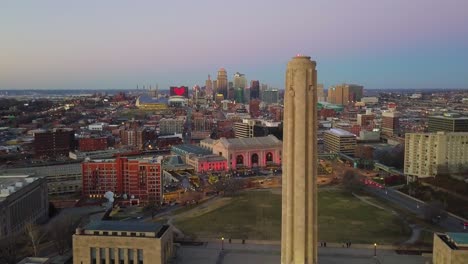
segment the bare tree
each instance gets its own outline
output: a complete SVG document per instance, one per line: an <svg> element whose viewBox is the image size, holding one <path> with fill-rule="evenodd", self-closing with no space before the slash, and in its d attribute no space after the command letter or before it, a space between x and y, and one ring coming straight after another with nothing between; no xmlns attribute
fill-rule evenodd
<svg viewBox="0 0 468 264"><path fill-rule="evenodd" d="M54 246L60 255L61 255L68 249L72 247L72 236L75 230L78 226L80 222L80 218L70 215L59 215L50 222L48 229L48 238L52 241Z"/></svg>
<svg viewBox="0 0 468 264"><path fill-rule="evenodd" d="M157 202L154 198L150 198L150 199L143 209L144 212L150 212L153 219L156 214L161 207L160 203Z"/></svg>
<svg viewBox="0 0 468 264"><path fill-rule="evenodd" d="M43 232L42 228L32 222L28 222L25 226L24 230L26 235L29 246L31 246L33 256L36 257L38 254L38 247L42 241L45 236L45 232Z"/></svg>
<svg viewBox="0 0 468 264"><path fill-rule="evenodd" d="M343 175L343 179L342 182L345 189L351 192L354 192L359 190L362 186L362 184L359 177L354 171L350 170L346 170Z"/></svg>

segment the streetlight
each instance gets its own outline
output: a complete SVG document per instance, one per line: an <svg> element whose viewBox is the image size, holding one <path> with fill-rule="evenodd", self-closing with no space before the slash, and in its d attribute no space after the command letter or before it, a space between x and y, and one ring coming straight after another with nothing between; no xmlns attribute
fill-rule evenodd
<svg viewBox="0 0 468 264"><path fill-rule="evenodd" d="M376 249L377 245L378 244L374 243L374 256L376 256Z"/></svg>
<svg viewBox="0 0 468 264"><path fill-rule="evenodd" d="M221 240L222 244L221 245L221 250L224 250L224 237L222 237Z"/></svg>

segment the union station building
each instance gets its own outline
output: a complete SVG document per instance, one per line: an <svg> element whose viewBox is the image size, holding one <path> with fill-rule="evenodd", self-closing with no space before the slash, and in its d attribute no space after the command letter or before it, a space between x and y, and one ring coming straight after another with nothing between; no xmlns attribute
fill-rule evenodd
<svg viewBox="0 0 468 264"><path fill-rule="evenodd" d="M201 147L211 150L212 153L223 157L227 160L227 169L237 169L263 167L275 167L281 165L282 146L282 142L273 135L270 135L265 137L239 138L220 138L219 140L205 139L200 142Z"/></svg>

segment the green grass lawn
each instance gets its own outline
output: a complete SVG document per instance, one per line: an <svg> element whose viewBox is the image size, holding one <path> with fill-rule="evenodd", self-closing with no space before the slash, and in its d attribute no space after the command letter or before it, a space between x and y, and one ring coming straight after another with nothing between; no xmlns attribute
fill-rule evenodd
<svg viewBox="0 0 468 264"><path fill-rule="evenodd" d="M267 240L281 240L281 194L275 194L268 190L252 191L244 192L233 198L227 205L197 217L176 220L175 225L184 232L191 235L195 234L199 237L208 238L226 237ZM319 195L319 240L331 242L342 242L350 240L355 243L375 243L386 244L402 242L410 236L411 230L395 216L385 211L366 204L349 194L339 191L330 191L320 190Z"/></svg>

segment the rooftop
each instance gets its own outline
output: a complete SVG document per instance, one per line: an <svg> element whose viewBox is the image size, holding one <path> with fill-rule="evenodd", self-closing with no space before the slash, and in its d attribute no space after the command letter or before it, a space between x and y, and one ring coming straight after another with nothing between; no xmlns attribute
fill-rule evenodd
<svg viewBox="0 0 468 264"><path fill-rule="evenodd" d="M345 136L351 136L355 137L355 135L345 130L336 128L333 128L326 132L331 133L340 137Z"/></svg>
<svg viewBox="0 0 468 264"><path fill-rule="evenodd" d="M222 144L236 148L244 148L263 147L278 146L282 146L282 141L278 139L274 136L273 135L269 135L265 137L240 138L222 138L219 140Z"/></svg>
<svg viewBox="0 0 468 264"><path fill-rule="evenodd" d="M468 120L468 117L466 116L461 116L457 114L447 114L443 116L429 116L429 118L447 119L458 120Z"/></svg>
<svg viewBox="0 0 468 264"><path fill-rule="evenodd" d="M450 232L445 234L459 247L468 247L468 233L452 233Z"/></svg>
<svg viewBox="0 0 468 264"><path fill-rule="evenodd" d="M163 225L161 224L146 222L142 222L120 221L93 221L87 225L84 229L90 231L112 231L135 232L158 232Z"/></svg>
<svg viewBox="0 0 468 264"><path fill-rule="evenodd" d="M196 145L190 144L184 144L180 145L172 146L172 151L176 151L174 152L180 151L185 152L189 154L193 154L202 155L212 154L211 151L208 150L204 148L200 147Z"/></svg>
<svg viewBox="0 0 468 264"><path fill-rule="evenodd" d="M19 190L25 186L37 180L37 178L31 177L29 176L31 175L1 175L0 178L0 201L2 201L11 194Z"/></svg>

